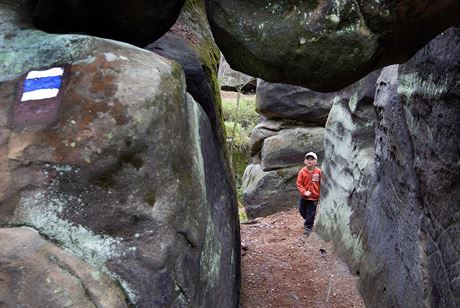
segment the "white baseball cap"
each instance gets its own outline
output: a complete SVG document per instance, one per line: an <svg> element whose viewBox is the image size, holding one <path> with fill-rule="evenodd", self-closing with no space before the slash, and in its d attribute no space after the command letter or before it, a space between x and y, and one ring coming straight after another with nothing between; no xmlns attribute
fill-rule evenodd
<svg viewBox="0 0 460 308"><path fill-rule="evenodd" d="M305 159L309 156L311 156L315 158L317 161L317 155L313 152L309 152L305 155Z"/></svg>

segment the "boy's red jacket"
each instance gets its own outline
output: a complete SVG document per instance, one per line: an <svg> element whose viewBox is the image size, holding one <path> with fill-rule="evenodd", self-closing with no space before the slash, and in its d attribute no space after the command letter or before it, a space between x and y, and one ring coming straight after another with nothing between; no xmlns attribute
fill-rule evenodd
<svg viewBox="0 0 460 308"><path fill-rule="evenodd" d="M303 199L308 200L318 200L320 195L320 189L322 173L320 169L317 166L313 171L309 172L306 167L304 167L299 171L296 184L299 191ZM305 191L310 191L312 194L308 197L304 196Z"/></svg>

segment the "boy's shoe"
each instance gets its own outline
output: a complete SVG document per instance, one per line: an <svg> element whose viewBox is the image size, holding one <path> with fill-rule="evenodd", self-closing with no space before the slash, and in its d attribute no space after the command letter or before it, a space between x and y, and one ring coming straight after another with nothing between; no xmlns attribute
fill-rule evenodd
<svg viewBox="0 0 460 308"><path fill-rule="evenodd" d="M311 232L311 229L307 228L305 228L304 231L304 235L309 236Z"/></svg>

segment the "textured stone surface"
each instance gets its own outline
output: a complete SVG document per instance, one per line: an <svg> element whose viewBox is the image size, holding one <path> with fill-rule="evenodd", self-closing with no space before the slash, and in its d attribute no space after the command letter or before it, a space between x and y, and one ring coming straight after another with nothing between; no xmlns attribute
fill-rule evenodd
<svg viewBox="0 0 460 308"><path fill-rule="evenodd" d="M109 1L97 0L38 0L33 2L32 14L35 25L42 30L53 33L81 33L128 42L141 47L155 40L165 33L174 23L185 0L157 0L153 1L139 0L128 1L116 0Z"/></svg>
<svg viewBox="0 0 460 308"><path fill-rule="evenodd" d="M0 302L3 307L35 307L40 306L45 307L127 307L123 292L110 277L85 263L70 253L59 248L43 239L35 230L24 228L0 228L0 277Z"/></svg>
<svg viewBox="0 0 460 308"><path fill-rule="evenodd" d="M370 202L368 195L368 190L371 179L375 173L374 162L375 125L376 117L373 105L376 83L379 71L372 73L353 85L338 93L329 115L325 130L324 145L325 158L321 167L323 171L323 178L321 190L321 209L318 214L316 225L316 230L324 239L333 241L336 249L346 258L348 264L354 271L358 271L363 252L362 238L359 234L364 227L363 212Z"/></svg>
<svg viewBox="0 0 460 308"><path fill-rule="evenodd" d="M324 127L305 127L302 122L266 119L257 125L251 132L250 150L252 162L246 169L243 175L242 187L244 198L244 204L246 211L251 218L268 215L291 208L297 204L298 194L295 183L297 172L301 169L305 153L316 150L320 162L324 156L323 147Z"/></svg>
<svg viewBox="0 0 460 308"><path fill-rule="evenodd" d="M334 93L327 94L320 93L301 87L287 84L271 83L259 79L257 87L256 106L257 112L268 118L273 118L292 119L318 125L324 126L333 103Z"/></svg>
<svg viewBox="0 0 460 308"><path fill-rule="evenodd" d="M281 211L297 206L298 200L298 192L295 184L298 172L302 166L298 166L265 172L262 169L260 164L252 164L247 167L243 176L243 181L242 185L245 210L249 218L265 216Z"/></svg>
<svg viewBox="0 0 460 308"><path fill-rule="evenodd" d="M375 161L372 167L370 141L352 146L338 142L326 142L326 159L332 158L325 167L325 174L335 181L335 186L325 178L323 201L318 223L318 230L323 236L332 237L350 264L361 275L361 290L366 303L369 307L459 307L458 284L460 273L458 265L460 241L459 225L460 183L460 170L458 165L460 150L457 136L460 132L459 88L460 56L460 28L451 28L438 36L406 63L385 68L378 80L374 104L376 112L375 149ZM340 121L346 130L337 125L345 113L335 114L337 106L346 111L347 105L334 105L332 112L336 115L328 121L327 138L357 134L362 127L349 125L357 120L353 117L346 121ZM367 192L363 189L369 181ZM352 165L351 158L356 158Z"/></svg>
<svg viewBox="0 0 460 308"><path fill-rule="evenodd" d="M221 59L219 67L218 76L220 86L222 90L231 91L240 91L255 90L257 84L257 80L253 77L237 71L233 70L223 56L221 54Z"/></svg>
<svg viewBox="0 0 460 308"><path fill-rule="evenodd" d="M234 0L228 1L206 0L208 16L214 36L219 47L232 67L237 70L269 81L295 84L319 91L330 91L340 89L361 79L371 71L392 63L399 63L406 60L431 39L460 20L460 3L456 0L445 0L437 2L423 1L360 1L276 1L272 0L256 1Z"/></svg>
<svg viewBox="0 0 460 308"><path fill-rule="evenodd" d="M273 120L265 119L255 126L252 130L250 134L250 154L254 163L260 164L261 158L261 152L264 140L269 137L276 135L281 129L292 128L295 126L280 120Z"/></svg>
<svg viewBox="0 0 460 308"><path fill-rule="evenodd" d="M199 105L186 95L185 79L179 65L148 51L125 44L81 35L52 35L18 25L18 21L26 19L23 10L5 11L8 6L2 5L4 20L0 45L0 148L1 158L0 227L30 226L97 269L110 275L120 284L127 295L127 303L142 307L177 306L238 307L239 255L239 235L235 197L232 184L225 172L225 160L207 117ZM55 66L64 67L64 75L59 95L54 99L20 102L25 74L34 69L44 69Z"/></svg>

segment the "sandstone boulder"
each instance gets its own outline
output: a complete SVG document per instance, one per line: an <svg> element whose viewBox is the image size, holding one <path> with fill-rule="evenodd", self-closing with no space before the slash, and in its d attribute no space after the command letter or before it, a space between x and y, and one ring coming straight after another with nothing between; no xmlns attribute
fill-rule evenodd
<svg viewBox="0 0 460 308"><path fill-rule="evenodd" d="M302 166L298 166L270 171L267 172L263 171L260 164L252 164L247 167L243 176L243 181L242 186L245 210L249 218L265 216L297 206L298 198L298 194L295 182L296 182L298 172Z"/></svg>
<svg viewBox="0 0 460 308"><path fill-rule="evenodd" d="M221 54L221 59L219 67L218 76L219 83L222 90L228 91L232 91L236 92L240 91L242 92L255 91L257 86L257 80L253 77L237 71L233 70L223 56Z"/></svg>
<svg viewBox="0 0 460 308"><path fill-rule="evenodd" d="M27 20L27 11L3 4L4 19L0 55L0 146L1 158L0 227L30 226L98 270L112 276L127 295L127 303L140 307L185 306L235 307L238 301L239 237L235 196L232 184L225 172L225 161L208 119L201 107L186 94L185 79L179 65L152 53L123 43L79 35L53 35L19 25L19 21ZM35 85L37 76L50 70L62 72L58 79L52 78L57 91L52 97L42 99L28 91L48 84L50 80Z"/></svg>
<svg viewBox="0 0 460 308"><path fill-rule="evenodd" d="M334 99L334 93L327 94L320 93L301 87L287 84L271 83L259 79L257 87L256 106L257 112L268 118L274 118L291 119L321 126L325 125L326 121Z"/></svg>
<svg viewBox="0 0 460 308"><path fill-rule="evenodd" d="M250 134L250 154L254 163L260 163L261 156L261 152L264 140L269 137L276 135L281 129L288 128L292 128L293 126L283 121L277 120L273 120L265 119L262 121L253 128Z"/></svg>
<svg viewBox="0 0 460 308"><path fill-rule="evenodd" d="M338 93L329 115L325 130L324 145L325 158L322 164L323 178L321 189L321 209L318 213L316 225L316 230L324 239L333 241L335 247L345 259L354 272L359 271L359 265L363 251L362 239L359 234L364 225L363 212L370 202L368 191L371 180L375 174L374 161L374 152L376 115L373 105L377 79L379 75L378 71L372 73L353 85Z"/></svg>
<svg viewBox="0 0 460 308"><path fill-rule="evenodd" d="M282 130L279 133L264 140L261 155L261 166L264 171L266 171L294 166L302 164L306 152L315 151L318 156L319 163L323 160L324 156L323 144L324 140L324 127L295 127L297 128Z"/></svg>
<svg viewBox="0 0 460 308"><path fill-rule="evenodd" d="M406 64L389 68L387 74L382 76L376 97L375 106L380 120L376 132L376 138L381 141L376 148L376 166L379 179L372 193L373 202L368 214L369 223L366 239L366 270L363 276L363 291L367 293L369 303L376 305L385 302L392 306L409 305L414 306L429 305L433 307L455 307L460 304L459 285L460 270L458 266L460 241L459 233L460 211L456 205L460 204L460 168L458 164L460 157L460 146L456 137L460 134L460 113L458 80L460 80L460 28L452 28L437 37ZM378 281L372 289L365 286L369 280ZM385 288L392 296L383 297L379 291ZM373 232L377 229L389 232ZM374 271L375 266L383 271ZM383 250L387 254L382 258Z"/></svg>
<svg viewBox="0 0 460 308"><path fill-rule="evenodd" d="M300 85L316 91L331 91L340 89L361 79L371 71L392 63L399 63L408 59L432 38L460 20L460 3L456 0L446 0L439 2L422 2L414 0L401 2L387 1L256 1L234 0L228 1L206 0L209 21L216 41L223 54L234 69L271 82L280 82Z"/></svg>

